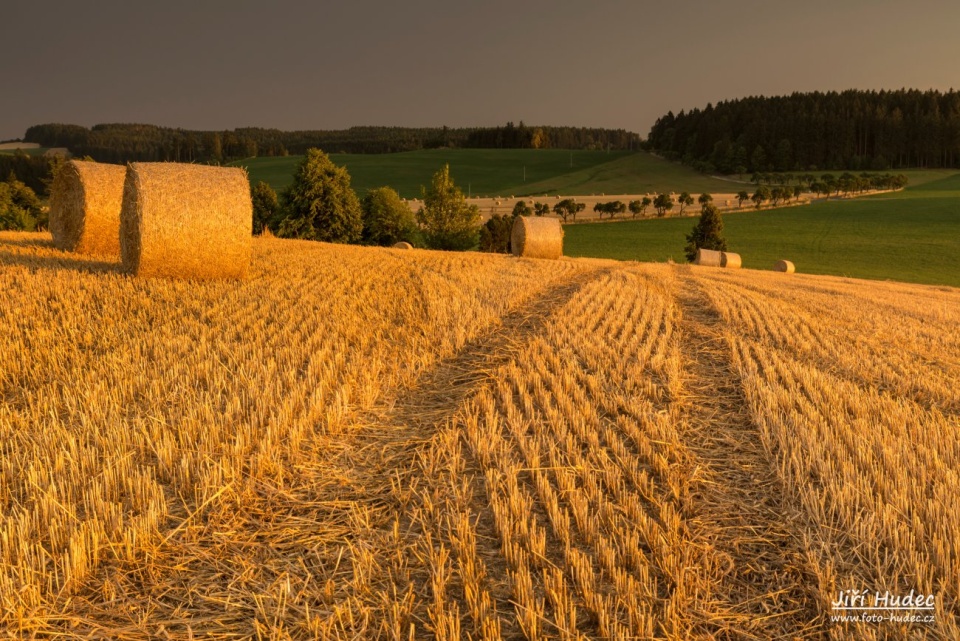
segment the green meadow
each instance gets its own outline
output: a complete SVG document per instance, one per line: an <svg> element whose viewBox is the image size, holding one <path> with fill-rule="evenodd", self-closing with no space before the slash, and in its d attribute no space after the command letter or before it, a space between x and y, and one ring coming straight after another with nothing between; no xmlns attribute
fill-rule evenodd
<svg viewBox="0 0 960 641"><path fill-rule="evenodd" d="M942 172L929 180L918 172L911 172L917 184L902 191L850 200L820 202L807 206L770 210L736 212L724 215L725 234L730 250L741 254L744 268L769 269L779 259L792 260L798 272L960 286L960 173ZM626 260L684 262L685 236L696 222L696 218L665 218L649 220L569 225L565 227L565 254Z"/></svg>
<svg viewBox="0 0 960 641"><path fill-rule="evenodd" d="M353 188L361 195L370 189L386 185L394 188L405 198L418 198L422 185L428 185L433 174L444 164L449 164L455 181L468 195L507 198L564 194L568 195L615 194L680 191L720 193L748 188L738 184L705 176L679 164L666 161L643 152L622 152L514 149L506 150L474 149L441 149L389 154L330 154L332 161L346 167L351 176ZM247 168L252 182L265 181L278 191L289 184L301 156L255 158L233 163Z"/></svg>

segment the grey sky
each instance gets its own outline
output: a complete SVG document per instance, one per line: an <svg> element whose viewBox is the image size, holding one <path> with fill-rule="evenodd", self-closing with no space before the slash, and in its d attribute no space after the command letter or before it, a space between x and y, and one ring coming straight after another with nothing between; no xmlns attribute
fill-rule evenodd
<svg viewBox="0 0 960 641"><path fill-rule="evenodd" d="M57 2L3 2L0 30L0 139L20 137L31 123L60 122L90 125L102 122L140 122L197 129L220 129L249 126L301 129L342 128L354 125L451 126L496 125L510 120L536 124L621 127L646 135L656 116L730 98L808 90L960 87L959 3L954 0L893 0L671 2L607 1L579 2L517 1L361 0L350 2L263 1Z"/></svg>

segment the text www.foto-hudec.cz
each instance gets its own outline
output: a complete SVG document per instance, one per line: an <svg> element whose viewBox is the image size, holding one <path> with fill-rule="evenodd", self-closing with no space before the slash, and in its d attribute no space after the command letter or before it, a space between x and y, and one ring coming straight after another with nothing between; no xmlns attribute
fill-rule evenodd
<svg viewBox="0 0 960 641"><path fill-rule="evenodd" d="M906 594L898 594L887 591L882 592L867 590L850 589L839 592L837 599L831 603L832 609L831 622L859 622L876 623L887 622L910 623L931 623L935 621L936 595L918 594L913 590Z"/></svg>

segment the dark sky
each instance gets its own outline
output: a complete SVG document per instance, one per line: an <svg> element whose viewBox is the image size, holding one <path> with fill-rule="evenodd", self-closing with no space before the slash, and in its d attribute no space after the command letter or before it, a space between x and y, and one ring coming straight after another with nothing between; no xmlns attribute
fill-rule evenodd
<svg viewBox="0 0 960 641"><path fill-rule="evenodd" d="M250 1L19 1L3 4L0 37L0 140L20 137L31 123L62 122L89 125L104 122L141 122L198 129L258 126L292 129L342 128L354 125L461 126L515 123L623 127L645 135L658 115L731 98L815 90L960 87L960 3L955 0L717 1L569 1L431 0L326 2Z"/></svg>

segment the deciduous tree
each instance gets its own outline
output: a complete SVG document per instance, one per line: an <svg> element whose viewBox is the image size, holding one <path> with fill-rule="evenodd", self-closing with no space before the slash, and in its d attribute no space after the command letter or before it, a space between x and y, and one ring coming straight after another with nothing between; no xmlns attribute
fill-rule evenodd
<svg viewBox="0 0 960 641"><path fill-rule="evenodd" d="M425 243L429 248L449 250L467 250L477 246L480 224L480 212L476 206L468 204L462 192L455 184L450 174L449 165L444 165L433 177L430 188L422 188L424 204L417 213L417 218L423 230Z"/></svg>
<svg viewBox="0 0 960 641"><path fill-rule="evenodd" d="M369 191L361 201L363 224L362 241L367 244L387 246L403 241L416 245L421 245L422 241L414 213L394 189L386 186Z"/></svg>
<svg viewBox="0 0 960 641"><path fill-rule="evenodd" d="M296 171L293 183L282 193L281 200L283 215L278 231L280 236L341 243L352 243L360 240L362 229L362 218L360 204L350 184L350 177L346 169L335 165L323 151L315 149L309 149Z"/></svg>

